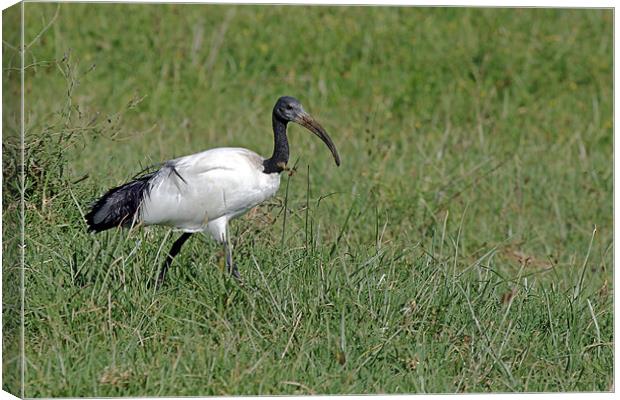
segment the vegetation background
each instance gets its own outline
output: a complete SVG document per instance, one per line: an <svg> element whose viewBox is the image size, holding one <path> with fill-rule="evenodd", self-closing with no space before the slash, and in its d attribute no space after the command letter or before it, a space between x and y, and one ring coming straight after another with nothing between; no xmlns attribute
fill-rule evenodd
<svg viewBox="0 0 620 400"><path fill-rule="evenodd" d="M612 236L612 10L182 5L42 3L25 3L25 355L25 393L27 397L218 395L247 394L574 391L613 391ZM158 292L147 287L175 234L164 228L87 234L83 216L93 199L151 164L216 146L243 146L269 156L272 146L270 111L281 94L295 95L332 135L343 159L338 169L322 143L296 126L289 133L296 174L285 176L278 196L232 225L236 256L246 286L240 287L223 273L222 251L208 239L192 238L172 269L167 286ZM15 107L19 94L19 9L3 13L4 149L4 390L19 392L18 317L18 296L19 114Z"/></svg>

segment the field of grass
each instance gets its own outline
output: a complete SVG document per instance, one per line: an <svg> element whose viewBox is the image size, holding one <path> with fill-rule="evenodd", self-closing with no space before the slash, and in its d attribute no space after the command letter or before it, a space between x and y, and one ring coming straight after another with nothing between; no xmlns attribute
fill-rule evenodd
<svg viewBox="0 0 620 400"><path fill-rule="evenodd" d="M25 130L26 134L25 237L25 395L29 397L277 394L559 391L613 391L612 79L613 11L593 10L79 4L25 3ZM205 237L193 236L173 265L165 287L157 291L147 287L177 234L165 228L87 234L83 216L93 200L108 188L122 183L147 165L217 146L244 146L268 157L272 150L271 110L277 97L295 95L329 132L341 153L342 165L336 169L325 145L299 127L290 127L292 176L284 175L278 196L231 224L235 256L246 286L240 287L223 272L222 249ZM18 210L19 33L7 27L20 13L4 12L4 275L4 389L19 393Z"/></svg>

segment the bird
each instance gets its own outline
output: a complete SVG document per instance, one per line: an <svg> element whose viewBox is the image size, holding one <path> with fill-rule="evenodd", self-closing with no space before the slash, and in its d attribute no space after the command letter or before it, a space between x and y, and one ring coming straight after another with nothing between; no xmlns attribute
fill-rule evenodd
<svg viewBox="0 0 620 400"><path fill-rule="evenodd" d="M287 134L288 123L292 122L302 126L322 140L333 156L336 166L340 166L340 156L331 138L322 126L307 112L296 98L282 95L276 102L272 111L272 124L274 143L271 157L265 158L246 148L220 147L173 159L159 164L157 169L140 173L126 183L110 189L93 203L85 218L89 232L101 232L112 228L157 225L168 226L181 233L171 247L159 271L156 286L164 283L167 272L175 257L190 237L196 233L210 234L214 240L224 247L226 270L237 280L242 281L227 236L229 222L275 195L279 187L281 173L288 169L289 145Z"/></svg>

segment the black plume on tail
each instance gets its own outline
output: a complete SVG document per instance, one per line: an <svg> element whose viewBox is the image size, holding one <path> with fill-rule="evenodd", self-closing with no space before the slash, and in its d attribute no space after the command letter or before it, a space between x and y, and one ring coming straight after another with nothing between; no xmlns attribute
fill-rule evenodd
<svg viewBox="0 0 620 400"><path fill-rule="evenodd" d="M150 173L136 178L132 181L115 188L111 189L95 202L89 212L85 217L88 224L88 231L100 232L114 227L123 226L131 226L134 222L134 218L138 222L138 214L141 203L146 196L148 196L150 187L150 180L156 173Z"/></svg>

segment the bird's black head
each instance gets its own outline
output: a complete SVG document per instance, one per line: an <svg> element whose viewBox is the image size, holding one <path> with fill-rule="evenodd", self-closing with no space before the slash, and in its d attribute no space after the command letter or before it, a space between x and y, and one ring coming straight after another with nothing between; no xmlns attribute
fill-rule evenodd
<svg viewBox="0 0 620 400"><path fill-rule="evenodd" d="M300 102L295 98L290 96L281 96L275 104L273 112L275 116L283 121L288 122L295 122L301 115L304 111L302 106Z"/></svg>
<svg viewBox="0 0 620 400"><path fill-rule="evenodd" d="M334 144L329 136L322 126L310 115L304 110L301 104L296 98L289 96L281 96L275 104L273 111L274 118L285 123L294 122L304 127L309 130L321 139L327 146L330 150L334 158L336 164L340 166L340 158Z"/></svg>

